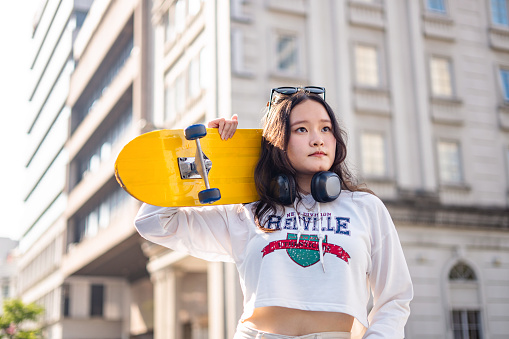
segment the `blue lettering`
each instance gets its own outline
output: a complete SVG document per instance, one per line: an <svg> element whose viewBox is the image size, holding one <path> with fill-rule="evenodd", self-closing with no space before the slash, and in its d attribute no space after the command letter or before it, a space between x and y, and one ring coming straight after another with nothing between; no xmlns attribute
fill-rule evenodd
<svg viewBox="0 0 509 339"><path fill-rule="evenodd" d="M296 225L296 220L295 216L291 217L287 217L285 220L284 230L285 229L296 230L298 229Z"/></svg>
<svg viewBox="0 0 509 339"><path fill-rule="evenodd" d="M349 237L350 233L350 229L349 231L348 228L350 222L350 218L338 217L336 217L336 228L335 233L337 234L348 235Z"/></svg>
<svg viewBox="0 0 509 339"><path fill-rule="evenodd" d="M309 231L309 226L311 219L311 217L307 216L309 217L304 216L301 218L304 222L304 230Z"/></svg>
<svg viewBox="0 0 509 339"><path fill-rule="evenodd" d="M279 216L271 215L269 218L267 228L270 229L274 227L275 230L281 230L281 218L283 217Z"/></svg>

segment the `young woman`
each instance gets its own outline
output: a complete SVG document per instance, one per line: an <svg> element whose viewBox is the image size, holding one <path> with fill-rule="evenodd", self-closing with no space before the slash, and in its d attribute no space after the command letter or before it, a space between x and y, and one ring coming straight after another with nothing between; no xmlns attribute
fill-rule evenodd
<svg viewBox="0 0 509 339"><path fill-rule="evenodd" d="M163 208L144 204L139 211L135 224L140 234L148 240L205 260L235 262L244 296L244 309L234 339L267 338L349 338L353 337L376 338L403 338L405 324L409 315L409 304L413 295L411 280L395 227L385 206L375 195L356 186L345 164L346 148L344 138L333 111L325 101L325 89L317 87L294 88L286 87L272 90L268 113L265 117L260 159L255 171L255 181L260 198L258 202L242 205L224 205L196 208ZM232 137L237 125L237 117L230 120L218 119L209 123L209 127L217 127L223 138ZM372 294L373 304L368 316L367 308Z"/></svg>

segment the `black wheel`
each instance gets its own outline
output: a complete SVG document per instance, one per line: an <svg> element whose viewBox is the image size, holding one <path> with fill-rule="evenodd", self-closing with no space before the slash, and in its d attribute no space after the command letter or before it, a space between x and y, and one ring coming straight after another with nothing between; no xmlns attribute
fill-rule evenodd
<svg viewBox="0 0 509 339"><path fill-rule="evenodd" d="M193 140L204 137L207 133L206 128L203 124L196 124L190 126L185 129L185 136L187 140Z"/></svg>
<svg viewBox="0 0 509 339"><path fill-rule="evenodd" d="M199 192L198 196L199 198L200 203L205 204L210 204L221 199L221 195L219 189L215 188L210 188L212 189L207 189Z"/></svg>

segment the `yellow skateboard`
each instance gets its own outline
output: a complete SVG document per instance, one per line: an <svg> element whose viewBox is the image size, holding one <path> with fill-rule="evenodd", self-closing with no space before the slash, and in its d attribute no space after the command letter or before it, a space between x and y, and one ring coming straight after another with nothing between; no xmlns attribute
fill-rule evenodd
<svg viewBox="0 0 509 339"><path fill-rule="evenodd" d="M203 125L193 125L184 130L157 130L136 137L125 146L117 157L115 165L115 175L120 186L136 199L152 205L170 207L197 206L213 204L224 204L247 203L259 200L254 183L254 169L259 158L262 129L238 129L233 137L226 141L221 140L217 129L208 129Z"/></svg>

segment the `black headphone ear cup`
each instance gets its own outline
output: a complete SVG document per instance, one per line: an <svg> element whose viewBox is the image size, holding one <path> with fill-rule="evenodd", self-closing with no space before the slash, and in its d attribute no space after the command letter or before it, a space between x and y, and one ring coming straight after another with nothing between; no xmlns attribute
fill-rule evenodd
<svg viewBox="0 0 509 339"><path fill-rule="evenodd" d="M296 186L294 178L285 174L279 174L272 179L270 187L271 196L277 200L284 205L292 205L296 197Z"/></svg>
<svg viewBox="0 0 509 339"><path fill-rule="evenodd" d="M314 199L318 202L329 202L333 201L338 198L341 192L341 181L338 175L333 172L324 171L322 172L318 172L313 176L311 184L311 192Z"/></svg>

